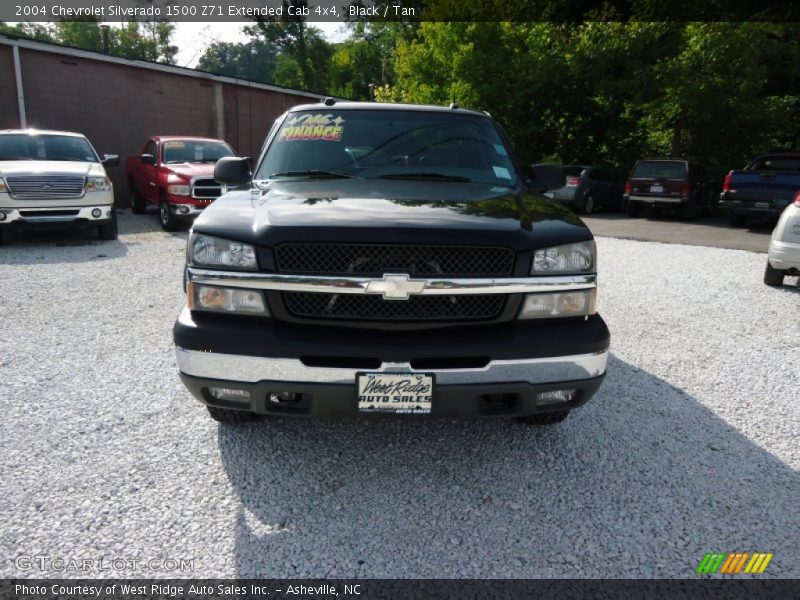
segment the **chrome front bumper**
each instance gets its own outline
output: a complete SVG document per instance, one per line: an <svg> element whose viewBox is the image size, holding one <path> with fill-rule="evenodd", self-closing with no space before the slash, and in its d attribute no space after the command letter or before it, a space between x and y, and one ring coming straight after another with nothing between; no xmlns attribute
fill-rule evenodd
<svg viewBox="0 0 800 600"><path fill-rule="evenodd" d="M47 208L36 207L32 208L0 208L0 225L23 223L56 223L61 222L68 223L76 220L99 221L109 220L112 216L113 205L93 205L80 207L60 206L55 206ZM49 215L44 213L56 213L66 211L78 211L71 215L55 214ZM94 210L100 210L100 216L96 217L92 214ZM41 213L34 216L23 214L29 212Z"/></svg>
<svg viewBox="0 0 800 600"><path fill-rule="evenodd" d="M407 373L414 371L409 363L383 363L378 369L365 369L314 367L304 365L300 359L256 357L187 350L176 348L178 370L185 375L202 378L247 383L255 383L266 380L272 381L341 384L354 384L357 373L365 371L376 372ZM437 385L488 384L514 382L541 384L591 379L605 374L609 351L597 353L568 356L507 360L493 360L483 368L434 369L417 369L418 372L435 373Z"/></svg>

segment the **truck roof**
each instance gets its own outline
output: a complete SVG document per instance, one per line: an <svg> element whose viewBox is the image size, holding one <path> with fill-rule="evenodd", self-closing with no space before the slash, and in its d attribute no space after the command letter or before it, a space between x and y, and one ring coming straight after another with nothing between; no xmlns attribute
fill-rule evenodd
<svg viewBox="0 0 800 600"><path fill-rule="evenodd" d="M454 104L449 106L372 102L338 101L331 99L327 99L319 103L298 105L291 108L286 112L291 112L307 110L351 110L371 110L394 111L404 110L463 114L466 113L489 118L489 113L474 110L461 108Z"/></svg>
<svg viewBox="0 0 800 600"><path fill-rule="evenodd" d="M154 135L156 136L151 136L147 139L152 139L158 141L185 140L196 140L205 141L222 142L228 144L224 140L202 136L176 135Z"/></svg>
<svg viewBox="0 0 800 600"><path fill-rule="evenodd" d="M75 132L52 130L42 130L31 128L26 129L8 129L0 130L0 135L13 134L40 135L59 135L73 137L87 137L83 134Z"/></svg>

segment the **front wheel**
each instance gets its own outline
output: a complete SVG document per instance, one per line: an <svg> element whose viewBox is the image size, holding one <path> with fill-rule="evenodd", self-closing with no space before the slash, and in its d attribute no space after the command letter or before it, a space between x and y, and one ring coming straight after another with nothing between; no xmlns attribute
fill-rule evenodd
<svg viewBox="0 0 800 600"><path fill-rule="evenodd" d="M783 285L784 275L785 277L785 271L773 268L768 260L764 275L764 282L766 285L775 287Z"/></svg>
<svg viewBox="0 0 800 600"><path fill-rule="evenodd" d="M531 415L518 418L519 421L526 424L536 426L548 426L557 424L564 421L568 416L570 412L569 410L561 410L563 411L558 411L540 414Z"/></svg>
<svg viewBox="0 0 800 600"><path fill-rule="evenodd" d="M112 216L111 221L103 224L98 227L98 234L100 239L105 241L116 240L118 237L118 223L117 216L114 210L112 208Z"/></svg>
<svg viewBox="0 0 800 600"><path fill-rule="evenodd" d="M4 236L4 234L1 230L0 233L0 246L4 245L5 241Z"/></svg>
<svg viewBox="0 0 800 600"><path fill-rule="evenodd" d="M218 407L207 406L208 412L212 419L218 422L229 425L237 425L253 421L258 417L254 412L227 409L217 408Z"/></svg>
<svg viewBox="0 0 800 600"><path fill-rule="evenodd" d="M170 209L170 207L165 195L162 194L159 207L159 220L163 230L169 232L179 231L181 224Z"/></svg>
<svg viewBox="0 0 800 600"><path fill-rule="evenodd" d="M131 205L132 211L135 214L145 214L147 207L146 199L142 196L138 194L132 181L128 181L129 197L129 201Z"/></svg>

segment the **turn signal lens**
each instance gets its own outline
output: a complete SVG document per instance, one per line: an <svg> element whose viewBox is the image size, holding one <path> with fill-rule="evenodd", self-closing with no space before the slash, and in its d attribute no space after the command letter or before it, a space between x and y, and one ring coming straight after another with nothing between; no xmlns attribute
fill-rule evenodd
<svg viewBox="0 0 800 600"><path fill-rule="evenodd" d="M189 306L190 310L235 313L259 314L265 316L269 315L261 292L253 290L209 286L190 283L188 292Z"/></svg>
<svg viewBox="0 0 800 600"><path fill-rule="evenodd" d="M0 179L0 193L3 193L7 191L7 188L5 183L3 179L1 177Z"/></svg>
<svg viewBox="0 0 800 600"><path fill-rule="evenodd" d="M596 288L586 290L552 293L530 294L526 296L522 309L519 315L519 319L528 319L585 316L596 314Z"/></svg>

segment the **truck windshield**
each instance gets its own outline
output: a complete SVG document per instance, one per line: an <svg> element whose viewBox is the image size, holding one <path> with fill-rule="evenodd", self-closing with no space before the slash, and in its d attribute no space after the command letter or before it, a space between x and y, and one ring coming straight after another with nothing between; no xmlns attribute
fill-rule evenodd
<svg viewBox="0 0 800 600"><path fill-rule="evenodd" d="M649 178L668 179L686 179L686 163L679 161L651 161L646 162L639 162L631 178L641 178L645 179Z"/></svg>
<svg viewBox="0 0 800 600"><path fill-rule="evenodd" d="M5 134L0 136L0 161L19 160L41 160L87 162L99 162L97 155L85 138L78 136L73 136L42 134Z"/></svg>
<svg viewBox="0 0 800 600"><path fill-rule="evenodd" d="M290 113L277 132L256 174L255 179L356 177L370 179L415 179L436 182L472 182L511 187L516 183L515 168L508 149L491 120L477 115L409 110L322 110Z"/></svg>
<svg viewBox="0 0 800 600"><path fill-rule="evenodd" d="M233 149L225 143L215 141L182 139L183 140L171 140L163 142L163 163L179 163L190 162L201 163L205 162L214 163L221 158L235 155Z"/></svg>

